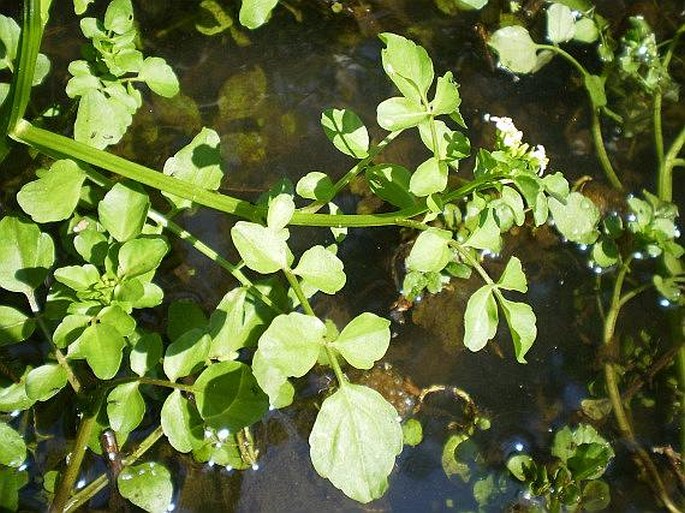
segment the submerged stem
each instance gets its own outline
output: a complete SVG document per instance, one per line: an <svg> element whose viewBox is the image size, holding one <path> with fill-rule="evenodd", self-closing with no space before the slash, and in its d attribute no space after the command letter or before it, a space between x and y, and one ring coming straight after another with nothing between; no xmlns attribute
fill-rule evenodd
<svg viewBox="0 0 685 513"><path fill-rule="evenodd" d="M634 455L637 462L649 477L649 484L667 509L672 513L680 513L681 511L672 501L666 489L659 472L651 458L644 448L638 442L624 406L618 383L618 373L614 361L606 361L604 365L605 386L611 403L613 412L621 435L624 439L629 449ZM631 299L647 288L639 288L622 295L623 285L627 274L630 270L631 256L622 265L617 275L610 304L604 324L603 337L603 343L605 347L610 348L615 344L615 328L621 308Z"/></svg>
<svg viewBox="0 0 685 513"><path fill-rule="evenodd" d="M105 487L108 483L108 476L106 473L101 475L71 497L71 500L64 506L63 513L69 513L77 509L83 505ZM130 455L123 460L123 465L128 466L133 464L145 454L163 435L163 431L160 425L154 431L150 433Z"/></svg>
<svg viewBox="0 0 685 513"><path fill-rule="evenodd" d="M74 444L74 448L68 460L67 466L63 474L51 505L49 509L50 513L60 513L64 512L78 476L84 456L104 398L104 391L96 391L91 405L91 409L84 413L83 417L79 426Z"/></svg>

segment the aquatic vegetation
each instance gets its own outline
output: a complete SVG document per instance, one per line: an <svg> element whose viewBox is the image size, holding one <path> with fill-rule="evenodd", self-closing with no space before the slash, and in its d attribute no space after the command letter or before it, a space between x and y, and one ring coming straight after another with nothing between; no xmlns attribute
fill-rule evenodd
<svg viewBox="0 0 685 513"><path fill-rule="evenodd" d="M685 135L660 154L659 193L629 198L624 212L604 212L551 165L544 146L527 142L510 117L486 115L496 134L489 148L473 148L466 134L459 87L452 72L437 73L427 50L409 39L390 32L380 33L382 69L398 93L377 105L376 123L386 134L376 143L360 116L346 108L328 108L321 114L321 127L332 146L355 163L337 182L323 171L308 172L295 184L281 179L254 203L218 192L226 177L218 132L206 126L157 171L105 151L126 134L146 92L133 86L144 83L151 92L168 98L179 94L179 82L173 69L160 57L145 57L138 47L139 33L131 0L111 0L102 19L82 16L80 26L88 41L83 59L70 63L66 95L78 101L71 138L44 128L26 114L32 86L44 77L45 60L38 53L51 2L26 0L21 32L11 18L0 17L0 37L13 80L2 105L3 158L15 142L44 156L35 180L25 183L15 198L19 208L0 219L0 287L15 294L0 309L0 346L35 343L42 362L25 366L0 392L0 470L5 486L0 506L16 511L20 489L38 476L24 466L28 454L36 450L27 427L35 405L66 394L80 406L75 443L67 461L55 463L42 477L51 511L72 511L83 505L108 483L107 473L83 484L79 478L87 451L122 461L110 477L119 495L148 512L173 510L174 476L162 461L140 461L162 436L179 453L191 454L196 461L232 469L259 469L259 454L250 427L274 411L299 401L297 381L317 367L330 368L335 381L321 402L308 438L312 467L349 497L364 504L384 496L402 446L421 443L421 426L416 419L404 420L381 393L354 379L351 369L370 370L385 356L391 342L391 321L371 312L359 312L339 325L314 309L317 296L338 294L347 283L346 264L339 254L349 228L403 227L416 234L404 262L403 297L408 302L475 275L482 282L465 303L463 346L480 352L506 325L517 361L523 364L537 336L537 318L524 296L529 284L521 260L512 254L494 278L483 263L487 256L504 254L507 235L526 225L536 228L551 224L565 240L591 247L593 266L612 275L613 292L606 312L604 344L611 347L619 312L626 302L653 286L671 303L683 305L683 267L670 186ZM591 426L561 429L554 438L554 464L539 464L524 454L509 460L508 469L557 510L560 505L606 507L607 487L600 479L613 455L612 447ZM176 240L186 242L240 283L226 292L208 316L196 303L179 301L169 304L165 328L145 323L144 312L162 305L165 293L157 276ZM499 29L490 40L504 66L517 73L534 72L552 52L571 57L555 46L535 44L522 26ZM623 72L658 94L668 68L644 25L637 23L621 59ZM173 220L180 214L202 206L237 218L228 236L241 261L232 262ZM578 16L560 2L547 8L547 34L553 45L570 41L602 41L605 27L591 9ZM490 424L464 392L453 389L466 403L470 420L446 441L442 465L453 475L463 471L454 454L460 444ZM638 448L617 387L615 364L608 360L604 367L607 392L620 429L653 478L661 482L650 457ZM391 210L382 213L342 214L339 195L355 179L364 180L371 192ZM382 152L404 132L413 135L423 154L414 170L386 161ZM251 30L267 22L277 1L244 1L240 9L240 23ZM329 228L334 242L301 248L291 243L291 229L296 226ZM578 65L595 115L608 110L603 78ZM623 292L625 278L639 255L659 260L649 282ZM217 108L230 120L243 118L247 93L230 87ZM646 70L636 63L630 41L643 41L652 51ZM209 1L201 6L215 15L219 31L233 28L233 20ZM258 93L266 90L264 72L259 67L249 74ZM126 457L120 459L102 440L112 434ZM462 162L473 155L473 178L461 174ZM74 1L74 12L83 16L91 1ZM607 178L621 188L612 168ZM485 2L458 2L479 9Z"/></svg>

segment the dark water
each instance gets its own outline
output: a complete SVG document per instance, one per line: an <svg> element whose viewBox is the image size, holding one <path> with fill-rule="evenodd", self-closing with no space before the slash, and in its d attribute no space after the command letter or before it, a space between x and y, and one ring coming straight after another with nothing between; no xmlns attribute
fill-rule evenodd
<svg viewBox="0 0 685 513"><path fill-rule="evenodd" d="M301 22L281 6L269 24L255 32L242 31L252 44L241 48L228 33L210 37L195 31L196 2L147 1L136 4L146 53L165 57L177 72L185 99L182 105L148 96L131 131L115 151L159 170L167 157L189 142L201 125L219 132L228 169L221 190L251 200L283 176L295 181L311 170L324 170L336 179L353 164L330 145L319 126L320 112L330 106L351 108L362 117L377 141L383 134L375 125L375 105L395 92L380 67L380 42L374 34L389 30L411 37L425 46L433 58L437 75L451 69L461 86L462 108L473 147L489 145L492 132L483 122L484 113L511 116L530 142L546 146L551 169L564 171L570 181L586 174L602 180L589 136L589 123L586 96L569 68L558 59L534 76L517 79L491 68L473 23L490 20L496 5L481 13L442 14L431 1L383 0L364 2L370 15L333 15L323 1L293 3L303 17ZM580 401L588 395L587 384L601 376L601 361L596 357L602 331L590 292L593 278L585 264L586 256L573 247L557 243L542 245L526 232L507 240L512 252L521 258L531 281L528 297L538 318L538 337L525 366L514 362L508 333L500 332L494 344L476 355L461 348L463 308L475 281L456 291L425 300L404 325L393 325L394 337L386 360L421 387L440 383L463 388L491 418L493 428L475 437L483 472L505 473L503 461L517 449L545 457L555 429L578 421ZM407 447L399 457L385 498L365 506L357 505L316 474L309 461L307 436L315 414L313 384L304 382L305 405L271 413L255 431L261 453L258 469L239 473L199 465L184 457L172 460L167 447L157 449L175 475L177 511L296 512L381 511L408 512L476 511L471 485L445 475L439 461L449 418L425 416L426 440L416 448ZM353 230L340 249L349 283L335 301L320 300L314 307L343 323L365 309L385 316L397 294L391 262L403 236L397 229ZM161 282L169 300L190 296L210 310L233 284L231 278L183 243L177 242ZM605 477L612 490L611 511L658 511L654 501L608 422L599 429L613 440L618 456ZM652 187L650 169L654 169L649 138L630 141L611 137L611 126L605 129L619 169L632 188ZM228 236L233 219L201 209L181 217L182 224L227 257L237 261ZM45 48L58 69L79 54L72 34L78 29L67 9L55 12ZM642 328L663 337L666 318L654 295L647 295L623 316L620 327L622 333L636 333ZM681 8L677 3L603 2L604 13L617 25L633 9L642 9L655 19L657 29L665 34ZM677 425L656 410L635 410L644 446L678 444ZM403 136L385 154L384 160L414 167L425 153L412 138ZM326 230L292 229L294 251L331 239ZM41 89L41 101L63 100L64 77L57 72L54 83ZM341 207L353 213L361 203L359 197L344 193ZM246 99L227 109L221 95ZM7 202L20 183L3 184ZM94 510L108 507L103 493L91 505ZM489 261L486 267L500 271L502 261ZM674 188L682 203L682 178ZM578 57L592 63L592 54L580 52ZM502 500L512 502L518 498L517 491ZM682 108L671 117L683 120ZM491 510L504 510L503 502Z"/></svg>

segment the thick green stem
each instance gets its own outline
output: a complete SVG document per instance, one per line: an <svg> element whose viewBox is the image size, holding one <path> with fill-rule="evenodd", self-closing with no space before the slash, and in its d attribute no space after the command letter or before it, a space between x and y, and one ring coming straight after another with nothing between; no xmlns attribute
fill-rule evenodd
<svg viewBox="0 0 685 513"><path fill-rule="evenodd" d="M70 497L79 473L84 456L99 412L105 395L102 391L97 391L90 405L90 409L83 413L83 417L79 426L74 444L74 448L68 459L67 466L63 474L51 505L49 509L50 513L62 513L66 508L67 502Z"/></svg>
<svg viewBox="0 0 685 513"><path fill-rule="evenodd" d="M678 156L685 144L685 124L678 134L664 157L663 164L659 170L657 195L664 201L671 202L673 194L672 189L673 178L672 175L673 169L679 162Z"/></svg>
<svg viewBox="0 0 685 513"><path fill-rule="evenodd" d="M108 484L108 478L107 474L102 474L78 492L74 494L64 508L62 513L69 513L78 509L94 496ZM163 430L160 426L147 436L136 449L127 457L123 461L124 466L132 465L146 453L163 435Z"/></svg>

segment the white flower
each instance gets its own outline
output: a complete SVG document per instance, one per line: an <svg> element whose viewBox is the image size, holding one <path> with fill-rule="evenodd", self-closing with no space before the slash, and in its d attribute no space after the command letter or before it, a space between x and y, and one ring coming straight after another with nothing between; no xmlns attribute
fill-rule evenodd
<svg viewBox="0 0 685 513"><path fill-rule="evenodd" d="M538 174L541 176L543 174L547 167L549 160L546 156L546 151L543 145L537 145L535 149L530 153L530 158L537 160L539 168Z"/></svg>
<svg viewBox="0 0 685 513"><path fill-rule="evenodd" d="M510 117L502 117L487 115L485 117L486 121L494 122L497 130L500 132L500 136L502 140L502 144L506 147L512 148L516 148L522 143L523 133L517 129Z"/></svg>

